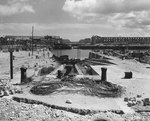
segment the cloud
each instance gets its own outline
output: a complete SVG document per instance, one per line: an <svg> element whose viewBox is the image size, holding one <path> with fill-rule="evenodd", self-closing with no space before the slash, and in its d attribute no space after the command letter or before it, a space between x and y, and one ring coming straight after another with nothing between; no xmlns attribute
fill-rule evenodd
<svg viewBox="0 0 150 121"><path fill-rule="evenodd" d="M62 9L66 12L67 12L72 16L76 18L81 21L97 22L102 23L100 22L105 21L106 24L111 24L112 26L125 27L144 28L145 28L149 27L150 23L150 1L148 0L66 0L64 5Z"/></svg>
<svg viewBox="0 0 150 121"><path fill-rule="evenodd" d="M33 5L28 4L27 1L29 0L7 0L9 1L5 4L0 4L0 16L7 16L11 15L25 12L34 13L35 12L32 6Z"/></svg>
<svg viewBox="0 0 150 121"><path fill-rule="evenodd" d="M138 12L122 13L117 13L112 17L110 17L108 21L113 25L116 26L120 27L133 28L149 29L150 25L150 11L138 11Z"/></svg>
<svg viewBox="0 0 150 121"><path fill-rule="evenodd" d="M96 24L92 25L94 24L82 24L78 23L74 24L68 23L63 24L57 23L46 24L42 23L2 23L4 24L0 24L0 30L6 29L13 30L18 30L22 31L25 30L25 29L29 31L29 29L30 31L33 25L35 29L38 30L42 31L45 30L54 30L65 29L69 29L67 30L72 29L84 29L82 30L88 29L95 28L93 29L103 27L102 25ZM105 27L107 27L106 25Z"/></svg>
<svg viewBox="0 0 150 121"><path fill-rule="evenodd" d="M137 11L150 10L150 1L148 0L66 0L64 6L63 5L63 10L75 16L77 15L84 16L84 13L95 14L104 14L121 13L127 13L133 11Z"/></svg>
<svg viewBox="0 0 150 121"><path fill-rule="evenodd" d="M82 19L83 17L90 16L95 16L95 13L91 12L93 11L94 8L95 10L96 4L96 0L78 0L80 1L72 0L66 0L66 1L63 7L63 10L69 13L74 17L79 18L77 19Z"/></svg>
<svg viewBox="0 0 150 121"><path fill-rule="evenodd" d="M74 24L64 23L66 24L54 23L49 24L29 23L6 23L4 24L0 24L0 26L1 36L10 35L17 35L22 36L22 35L26 36L31 36L31 31L33 24L34 26L34 36L38 36L53 35L62 36L60 37L71 39L71 41L77 41L81 39L81 38L85 38L90 37L94 35L107 36L119 36L117 35L126 36L131 36L132 33L132 36L140 36L139 33L139 31L142 35L143 36L147 36L149 35L149 31L143 31L136 29L129 29L131 28L125 29L121 29L121 31L117 29L110 26L99 24L84 24L78 23Z"/></svg>

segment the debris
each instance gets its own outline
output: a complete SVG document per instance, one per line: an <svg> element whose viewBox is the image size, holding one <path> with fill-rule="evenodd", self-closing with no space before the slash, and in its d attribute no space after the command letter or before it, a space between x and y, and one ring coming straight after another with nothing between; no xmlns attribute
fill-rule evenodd
<svg viewBox="0 0 150 121"><path fill-rule="evenodd" d="M0 97L3 97L4 95L4 91L2 89L0 92Z"/></svg>
<svg viewBox="0 0 150 121"><path fill-rule="evenodd" d="M134 97L126 98L128 97L124 98L124 101L128 103L126 104L130 107L133 106L137 104L137 99Z"/></svg>
<svg viewBox="0 0 150 121"><path fill-rule="evenodd" d="M141 98L143 96L141 95L137 95L137 98Z"/></svg>
<svg viewBox="0 0 150 121"><path fill-rule="evenodd" d="M133 106L133 102L132 101L128 101L128 104L127 104L129 107Z"/></svg>
<svg viewBox="0 0 150 121"><path fill-rule="evenodd" d="M4 96L9 96L9 90L4 90Z"/></svg>
<svg viewBox="0 0 150 121"><path fill-rule="evenodd" d="M128 102L129 100L128 96L127 98L126 96L124 99L125 102Z"/></svg>
<svg viewBox="0 0 150 121"><path fill-rule="evenodd" d="M15 94L15 93L14 89L13 89L9 90L9 91L11 95Z"/></svg>
<svg viewBox="0 0 150 121"><path fill-rule="evenodd" d="M72 102L69 98L68 100L67 98L66 103L71 104L72 104Z"/></svg>
<svg viewBox="0 0 150 121"><path fill-rule="evenodd" d="M143 101L143 106L146 106L150 104L149 98L145 98Z"/></svg>

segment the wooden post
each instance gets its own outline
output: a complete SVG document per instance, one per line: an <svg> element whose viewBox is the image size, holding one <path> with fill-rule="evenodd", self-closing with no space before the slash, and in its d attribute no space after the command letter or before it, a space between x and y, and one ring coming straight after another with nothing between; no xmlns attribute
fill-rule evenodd
<svg viewBox="0 0 150 121"><path fill-rule="evenodd" d="M9 52L10 52L10 78L13 79L13 50L11 48Z"/></svg>
<svg viewBox="0 0 150 121"><path fill-rule="evenodd" d="M32 57L33 55L33 36L34 30L34 26L32 26Z"/></svg>

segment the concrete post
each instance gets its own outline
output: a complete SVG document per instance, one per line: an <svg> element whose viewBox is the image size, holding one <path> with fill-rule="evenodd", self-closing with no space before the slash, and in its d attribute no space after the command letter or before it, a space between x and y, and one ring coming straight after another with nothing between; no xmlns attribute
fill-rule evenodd
<svg viewBox="0 0 150 121"><path fill-rule="evenodd" d="M23 67L20 68L21 72L21 83L25 83L25 82L27 78L26 72L27 68L23 66Z"/></svg>
<svg viewBox="0 0 150 121"><path fill-rule="evenodd" d="M107 68L102 67L101 70L101 81L107 81L107 74L106 71L107 73Z"/></svg>
<svg viewBox="0 0 150 121"><path fill-rule="evenodd" d="M132 77L132 72L125 72L125 77L123 78L127 79L131 79Z"/></svg>

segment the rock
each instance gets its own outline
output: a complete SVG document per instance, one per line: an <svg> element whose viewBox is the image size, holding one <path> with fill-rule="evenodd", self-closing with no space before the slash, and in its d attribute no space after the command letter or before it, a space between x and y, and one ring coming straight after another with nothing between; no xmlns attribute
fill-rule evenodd
<svg viewBox="0 0 150 121"><path fill-rule="evenodd" d="M4 91L1 90L0 93L0 97L3 97L4 95Z"/></svg>
<svg viewBox="0 0 150 121"><path fill-rule="evenodd" d="M138 99L137 104L142 104L142 101L139 101Z"/></svg>
<svg viewBox="0 0 150 121"><path fill-rule="evenodd" d="M12 120L15 118L12 116L9 118Z"/></svg>
<svg viewBox="0 0 150 121"><path fill-rule="evenodd" d="M4 92L4 96L9 96L9 90L5 90Z"/></svg>
<svg viewBox="0 0 150 121"><path fill-rule="evenodd" d="M133 97L128 100L132 101L136 101L136 99L137 98Z"/></svg>
<svg viewBox="0 0 150 121"><path fill-rule="evenodd" d="M23 93L22 88L16 87L14 89L15 93L19 93L19 94Z"/></svg>
<svg viewBox="0 0 150 121"><path fill-rule="evenodd" d="M10 94L13 94L11 95L15 94L15 92L12 88L12 90L10 90Z"/></svg>
<svg viewBox="0 0 150 121"><path fill-rule="evenodd" d="M93 121L111 121L107 118L98 118Z"/></svg>
<svg viewBox="0 0 150 121"><path fill-rule="evenodd" d="M150 101L149 103L149 98L145 98L143 101L144 106L145 106L149 105Z"/></svg>
<svg viewBox="0 0 150 121"><path fill-rule="evenodd" d="M149 98L145 98L144 100L145 102L149 102Z"/></svg>
<svg viewBox="0 0 150 121"><path fill-rule="evenodd" d="M135 101L133 101L132 104L135 105L138 103Z"/></svg>
<svg viewBox="0 0 150 121"><path fill-rule="evenodd" d="M124 99L125 102L128 102L129 100L128 96L127 98L126 96Z"/></svg>
<svg viewBox="0 0 150 121"><path fill-rule="evenodd" d="M67 101L66 99L66 103L71 104L72 104L72 102L69 98Z"/></svg>
<svg viewBox="0 0 150 121"><path fill-rule="evenodd" d="M132 101L128 101L128 104L126 104L130 107L134 105L133 104Z"/></svg>
<svg viewBox="0 0 150 121"><path fill-rule="evenodd" d="M56 111L55 113L55 117L59 117L60 116L60 112Z"/></svg>
<svg viewBox="0 0 150 121"><path fill-rule="evenodd" d="M141 98L143 96L141 95L137 95L137 98Z"/></svg>

